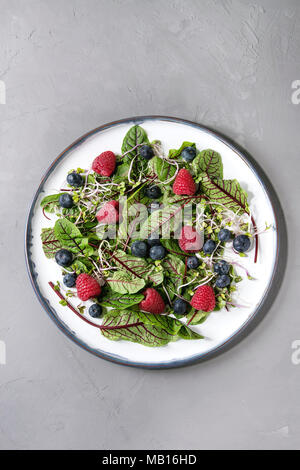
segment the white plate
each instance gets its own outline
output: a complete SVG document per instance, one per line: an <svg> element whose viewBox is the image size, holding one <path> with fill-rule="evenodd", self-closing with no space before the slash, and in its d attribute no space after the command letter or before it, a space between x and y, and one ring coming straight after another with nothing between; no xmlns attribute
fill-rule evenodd
<svg viewBox="0 0 300 470"><path fill-rule="evenodd" d="M261 311L263 303L267 299L274 276L278 258L278 230L272 197L267 182L255 163L240 152L237 147L218 134L197 124L175 118L157 117L153 116L127 119L102 126L82 137L64 151L55 161L44 176L35 196L29 213L25 246L28 269L32 284L41 303L60 328L77 343L98 356L128 365L147 367L172 367L184 365L208 357L224 348L228 343L237 338L245 328ZM256 280L245 279L245 273L241 271L244 280L238 284L236 302L248 306L243 308L233 308L229 311L212 312L206 322L193 328L205 336L205 340L196 340L192 341L180 340L158 348L150 348L137 344L124 341L111 341L103 337L100 332L80 319L69 309L59 304L59 299L47 283L61 278L61 270L55 263L44 256L40 240L41 227L53 226L54 220L49 222L43 216L39 204L44 196L59 190L69 168L88 168L96 156L104 150L120 153L123 137L130 127L138 123L145 128L150 141L157 139L162 141L166 152L170 148L178 148L184 140L195 142L198 149L212 148L222 155L224 170L224 178L236 178L248 193L250 207L258 227L263 226L266 222L274 228L259 237L258 262L254 264L254 248L247 258L238 258L238 262L244 265Z"/></svg>

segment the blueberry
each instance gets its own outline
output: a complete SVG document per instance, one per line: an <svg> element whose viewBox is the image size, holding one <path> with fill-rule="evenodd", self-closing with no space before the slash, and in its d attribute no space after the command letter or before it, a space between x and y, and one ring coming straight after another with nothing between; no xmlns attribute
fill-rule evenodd
<svg viewBox="0 0 300 470"><path fill-rule="evenodd" d="M223 288L229 285L230 283L230 278L227 274L223 274L219 276L218 276L216 280L216 287L221 288Z"/></svg>
<svg viewBox="0 0 300 470"><path fill-rule="evenodd" d="M220 260L214 264L214 272L218 274L228 274L230 268L229 264L225 261L224 260Z"/></svg>
<svg viewBox="0 0 300 470"><path fill-rule="evenodd" d="M64 249L61 249L57 251L55 255L55 259L56 261L60 266L67 267L71 265L73 261L73 257L72 253L68 250Z"/></svg>
<svg viewBox="0 0 300 470"><path fill-rule="evenodd" d="M233 246L235 250L242 253L248 250L250 246L251 243L249 237L245 235L239 235L235 237L233 241Z"/></svg>
<svg viewBox="0 0 300 470"><path fill-rule="evenodd" d="M63 278L63 282L65 285L65 286L70 288L75 286L76 282L76 277L77 277L75 273L67 273Z"/></svg>
<svg viewBox="0 0 300 470"><path fill-rule="evenodd" d="M216 247L216 243L212 240L210 239L206 241L203 246L203 250L205 254L212 254Z"/></svg>
<svg viewBox="0 0 300 470"><path fill-rule="evenodd" d="M200 260L195 256L192 256L187 258L187 267L190 269L194 269L198 268L200 264Z"/></svg>
<svg viewBox="0 0 300 470"><path fill-rule="evenodd" d="M148 248L147 244L145 242L141 241L136 241L132 243L131 248L131 252L134 256L142 258L144 258L147 256Z"/></svg>
<svg viewBox="0 0 300 470"><path fill-rule="evenodd" d="M178 298L174 301L173 305L174 313L182 315L186 313L187 307L187 302L182 299Z"/></svg>
<svg viewBox="0 0 300 470"><path fill-rule="evenodd" d="M148 245L151 247L155 246L156 245L161 245L160 238L159 240L159 235L157 233L154 233L150 234L147 240Z"/></svg>
<svg viewBox="0 0 300 470"><path fill-rule="evenodd" d="M94 318L100 317L102 312L102 308L99 304L93 303L89 308L89 315Z"/></svg>
<svg viewBox="0 0 300 470"><path fill-rule="evenodd" d="M146 196L151 199L157 199L161 197L162 193L161 194L161 189L157 186L152 186L148 188L147 188L145 192Z"/></svg>
<svg viewBox="0 0 300 470"><path fill-rule="evenodd" d="M149 159L153 158L154 154L152 147L148 145L144 145L140 147L139 148L139 154L146 160L151 160Z"/></svg>
<svg viewBox="0 0 300 470"><path fill-rule="evenodd" d="M187 147L183 149L181 153L181 156L185 161L190 162L195 158L196 154L196 149L193 147Z"/></svg>
<svg viewBox="0 0 300 470"><path fill-rule="evenodd" d="M64 208L71 208L74 204L73 198L70 194L64 193L59 198L59 205Z"/></svg>
<svg viewBox="0 0 300 470"><path fill-rule="evenodd" d="M156 211L160 209L160 203L158 202L154 202L149 206L148 207L148 212L151 214Z"/></svg>
<svg viewBox="0 0 300 470"><path fill-rule="evenodd" d="M75 172L73 172L67 175L67 183L72 186L75 187L79 187L83 185L83 179L81 175Z"/></svg>
<svg viewBox="0 0 300 470"><path fill-rule="evenodd" d="M227 242L231 237L231 232L227 229L221 229L218 234L218 237L219 241L223 242Z"/></svg>
<svg viewBox="0 0 300 470"><path fill-rule="evenodd" d="M149 255L151 259L155 260L159 260L163 259L166 255L167 253L165 248L161 245L154 245L156 246L152 246L150 249Z"/></svg>

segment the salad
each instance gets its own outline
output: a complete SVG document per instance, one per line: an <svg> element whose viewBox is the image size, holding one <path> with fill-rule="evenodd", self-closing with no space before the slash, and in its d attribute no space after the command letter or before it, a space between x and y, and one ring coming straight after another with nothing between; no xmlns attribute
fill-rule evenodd
<svg viewBox="0 0 300 470"><path fill-rule="evenodd" d="M39 205L49 224L41 231L41 242L45 256L61 268L61 277L49 281L49 287L59 296L61 304L99 331L108 340L126 340L153 347L165 345L171 341L204 339L194 327L206 321L212 311L222 310L221 314L234 307L242 307L234 300L242 277L235 272L238 265L250 280L250 273L243 267L241 257L250 256L256 263L258 252L258 231L249 206L246 192L236 179L224 180L221 154L210 149L200 151L194 142L183 142L178 149L171 149L166 156L161 141L149 142L146 130L135 124L125 135L119 155L107 149L95 157L90 168L70 169L60 190L43 198Z"/></svg>

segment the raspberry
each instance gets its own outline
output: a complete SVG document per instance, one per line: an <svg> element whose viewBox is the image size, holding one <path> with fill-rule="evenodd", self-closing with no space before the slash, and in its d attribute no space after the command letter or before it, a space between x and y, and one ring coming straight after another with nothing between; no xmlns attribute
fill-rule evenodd
<svg viewBox="0 0 300 470"><path fill-rule="evenodd" d="M195 293L190 302L191 306L195 308L197 310L201 310L205 312L209 312L215 309L215 296L213 288L209 285L203 285L198 288Z"/></svg>
<svg viewBox="0 0 300 470"><path fill-rule="evenodd" d="M189 226L184 226L182 229L179 240L178 242L181 249L186 252L191 252L191 253L200 251L203 245L203 241L201 236L193 227Z"/></svg>
<svg viewBox="0 0 300 470"><path fill-rule="evenodd" d="M83 273L78 276L76 282L77 294L79 298L83 301L85 301L92 297L96 297L100 295L101 291L101 287L97 281L91 276L87 274Z"/></svg>
<svg viewBox="0 0 300 470"><path fill-rule="evenodd" d="M119 220L119 204L117 201L113 200L104 204L104 206L100 209L96 215L98 221L104 224L114 224L118 222Z"/></svg>
<svg viewBox="0 0 300 470"><path fill-rule="evenodd" d="M173 192L178 195L194 195L196 192L197 188L192 176L189 171L185 169L181 169L178 173L175 179L173 186Z"/></svg>
<svg viewBox="0 0 300 470"><path fill-rule="evenodd" d="M102 176L111 176L113 173L115 169L116 165L116 158L115 154L111 151L105 151L95 158L92 164L92 169L97 173Z"/></svg>
<svg viewBox="0 0 300 470"><path fill-rule="evenodd" d="M143 293L145 296L144 300L140 302L139 306L141 310L155 314L159 314L163 313L165 309L165 305L164 301L159 293L153 288L147 288Z"/></svg>

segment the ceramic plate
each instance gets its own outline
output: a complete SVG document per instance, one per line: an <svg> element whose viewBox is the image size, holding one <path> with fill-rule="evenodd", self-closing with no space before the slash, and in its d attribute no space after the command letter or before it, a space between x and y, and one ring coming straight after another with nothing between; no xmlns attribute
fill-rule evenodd
<svg viewBox="0 0 300 470"><path fill-rule="evenodd" d="M279 235L272 193L262 172L251 158L245 156L237 147L224 137L198 124L175 118L148 116L122 120L99 127L79 139L66 149L52 164L41 181L33 200L28 219L25 249L29 274L34 289L42 305L61 330L75 342L97 356L123 364L144 367L160 368L181 366L206 358L222 350L240 336L255 318L263 312L263 305L272 293L270 288L273 281L278 259ZM59 299L47 283L61 278L61 270L55 263L44 256L40 240L41 227L53 226L53 220L49 222L44 218L39 206L42 198L60 188L69 169L79 167L88 168L97 154L109 149L119 154L123 138L130 127L135 124L140 124L145 128L150 141L157 139L161 140L166 151L170 148L178 148L183 141L195 142L199 150L211 148L222 154L225 179L236 178L248 193L250 207L258 226L263 226L266 222L274 228L259 237L258 262L253 264L254 248L242 262L250 271L255 280L244 279L238 286L238 297L247 307L224 310L212 313L205 323L194 328L205 336L204 340L190 341L180 340L159 348L150 348L137 344L124 341L111 341L103 337L97 329L84 322L70 310L59 303Z"/></svg>

